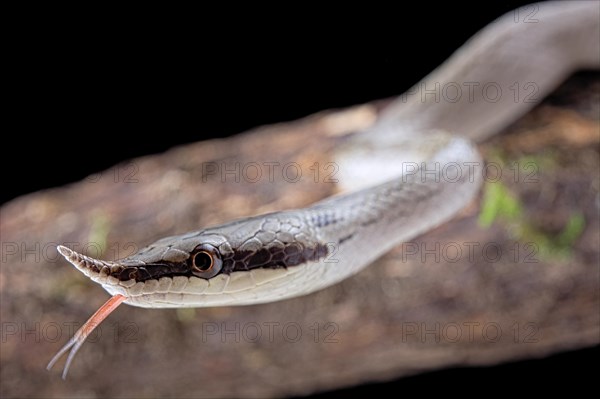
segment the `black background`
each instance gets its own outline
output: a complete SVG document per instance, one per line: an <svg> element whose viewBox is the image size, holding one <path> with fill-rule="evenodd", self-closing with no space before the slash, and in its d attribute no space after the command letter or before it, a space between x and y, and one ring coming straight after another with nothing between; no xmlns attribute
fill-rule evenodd
<svg viewBox="0 0 600 399"><path fill-rule="evenodd" d="M438 5L344 6L332 13L318 8L292 9L242 9L231 4L227 10L171 10L151 9L113 10L82 10L74 19L56 9L35 11L29 22L9 36L16 55L9 62L15 69L6 78L11 87L2 142L3 184L1 203L29 192L73 182L132 157L161 152L176 145L214 137L224 137L264 124L293 120L324 109L343 107L400 94L437 66L471 36L494 19L527 2L509 1L494 3ZM597 348L488 368L439 371L390 383L337 392L343 394L384 392L446 393L490 395L488 390L477 390L477 385L518 395L525 388L536 391L568 386L574 390L595 387L599 352Z"/></svg>
<svg viewBox="0 0 600 399"><path fill-rule="evenodd" d="M14 70L6 79L15 90L8 95L7 118L14 123L5 127L3 137L3 185L1 202L26 193L75 181L130 158L163 151L178 144L231 135L260 125L296 119L324 109L342 107L399 95L440 64L472 35L496 18L527 2L508 1L495 4L481 4L366 6L345 6L336 13L326 13L323 9L279 10L277 16L231 6L228 11L140 9L120 10L84 10L77 18L54 8L26 15L27 24L10 36L16 53L10 60ZM529 7L521 16L535 10Z"/></svg>

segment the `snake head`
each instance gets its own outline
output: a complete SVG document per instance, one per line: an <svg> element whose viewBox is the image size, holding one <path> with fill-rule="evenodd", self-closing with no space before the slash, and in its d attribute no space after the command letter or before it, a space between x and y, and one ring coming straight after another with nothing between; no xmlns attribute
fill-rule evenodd
<svg viewBox="0 0 600 399"><path fill-rule="evenodd" d="M89 278L105 287L119 287L130 288L140 283L153 285L152 281L167 277L171 279L176 276L193 277L208 279L218 274L222 268L222 253L226 253L226 248L219 248L213 244L204 241L200 244L186 242L185 239L176 240L177 244L173 244L172 237L169 245L160 240L129 257L115 261L108 261L96 259L79 253L64 246L58 245L57 250L68 261Z"/></svg>
<svg viewBox="0 0 600 399"><path fill-rule="evenodd" d="M58 246L58 251L79 270L92 280L100 284L112 295L120 294L127 297L126 304L144 307L198 307L258 303L271 300L272 296L285 297L296 296L315 289L319 286L317 273L310 280L317 280L301 290L294 291L289 289L289 282L293 274L304 271L309 265L321 261L327 255L328 247L315 239L308 227L301 229L302 221L296 214L279 213L247 219L195 232L164 238L155 242L126 258L115 261L99 260L76 252L63 246Z"/></svg>

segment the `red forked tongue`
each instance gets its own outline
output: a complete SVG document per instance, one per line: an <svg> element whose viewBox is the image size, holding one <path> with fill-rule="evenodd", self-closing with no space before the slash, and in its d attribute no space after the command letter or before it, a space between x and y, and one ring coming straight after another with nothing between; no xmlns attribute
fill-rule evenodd
<svg viewBox="0 0 600 399"><path fill-rule="evenodd" d="M51 360L47 366L47 370L50 370L60 357L70 349L72 349L68 356L66 362L61 378L65 379L72 361L75 355L86 339L95 328L128 297L118 294L112 297L89 318L86 322L62 348L56 354Z"/></svg>

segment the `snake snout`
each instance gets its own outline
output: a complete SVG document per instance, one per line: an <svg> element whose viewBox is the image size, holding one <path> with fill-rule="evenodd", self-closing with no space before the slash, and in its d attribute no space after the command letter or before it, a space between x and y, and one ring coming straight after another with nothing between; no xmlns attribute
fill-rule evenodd
<svg viewBox="0 0 600 399"><path fill-rule="evenodd" d="M103 284L108 284L113 285L118 284L118 280L110 277L110 276L123 270L125 267L119 263L108 261L99 260L79 253L59 244L56 249L63 257L84 274L96 282Z"/></svg>

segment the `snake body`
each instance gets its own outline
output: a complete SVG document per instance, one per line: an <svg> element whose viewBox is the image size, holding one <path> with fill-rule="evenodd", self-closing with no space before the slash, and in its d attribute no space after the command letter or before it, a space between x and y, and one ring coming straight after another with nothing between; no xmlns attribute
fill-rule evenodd
<svg viewBox="0 0 600 399"><path fill-rule="evenodd" d="M535 101L520 101L507 89L516 83L518 87L533 87L537 101L550 92L575 69L599 67L600 2L579 2L551 2L534 5L536 22L516 21L514 12L500 18L470 40L439 68L388 107L371 128L346 140L335 155L342 174L341 188L349 193L334 196L306 208L255 216L225 224L159 240L130 257L116 261L97 260L59 245L58 251L80 271L102 286L120 302L111 302L111 310L122 301L131 305L150 308L243 305L270 302L311 293L336 283L358 272L395 246L448 220L473 199L480 185L482 162L474 143L494 134L535 105ZM427 90L438 87L478 88L489 84L505 92L491 100L488 92L473 90L450 100L427 94ZM88 332L84 331L63 348L49 366L71 346L75 345L65 368Z"/></svg>
<svg viewBox="0 0 600 399"><path fill-rule="evenodd" d="M476 193L479 183L481 161L475 148L465 139L439 134L428 144L434 153L428 162L396 179L372 188L330 198L304 209L279 212L253 217L198 231L159 240L132 256L116 262L101 261L79 254L63 246L59 249L71 263L93 280L101 284L109 293L125 295L127 304L145 307L195 307L262 303L307 294L335 283L359 271L394 246L448 219ZM212 270L199 270L199 258L211 256ZM441 178L433 170L449 163L448 175ZM422 215L432 215L425 220Z"/></svg>

